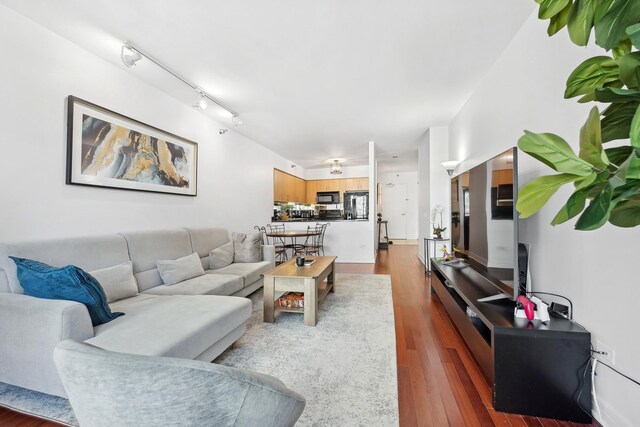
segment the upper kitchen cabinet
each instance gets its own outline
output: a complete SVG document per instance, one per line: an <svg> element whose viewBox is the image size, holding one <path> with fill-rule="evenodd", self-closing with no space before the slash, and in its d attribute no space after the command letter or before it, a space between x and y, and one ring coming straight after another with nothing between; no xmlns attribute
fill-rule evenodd
<svg viewBox="0 0 640 427"><path fill-rule="evenodd" d="M281 202L297 202L301 203L305 202L306 196L306 186L304 180L295 176L288 174L277 169L274 169L274 201Z"/></svg>
<svg viewBox="0 0 640 427"><path fill-rule="evenodd" d="M362 178L350 178L344 179L344 191L368 191L369 187L368 186L368 177Z"/></svg>
<svg viewBox="0 0 640 427"><path fill-rule="evenodd" d="M340 191L340 180L338 179L327 179L323 180L317 180L316 183L317 183L316 188L317 192L336 191Z"/></svg>
<svg viewBox="0 0 640 427"><path fill-rule="evenodd" d="M310 181L306 181L306 203L308 204L312 204L316 203L317 185L317 181L313 180L308 180Z"/></svg>

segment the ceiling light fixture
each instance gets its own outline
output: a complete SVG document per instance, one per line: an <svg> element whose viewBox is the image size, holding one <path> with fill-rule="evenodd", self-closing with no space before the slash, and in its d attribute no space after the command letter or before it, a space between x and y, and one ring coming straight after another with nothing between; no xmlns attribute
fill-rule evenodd
<svg viewBox="0 0 640 427"><path fill-rule="evenodd" d="M243 120L236 114L235 113L232 117L232 122L234 127L237 127L243 125Z"/></svg>
<svg viewBox="0 0 640 427"><path fill-rule="evenodd" d="M226 112L233 119L233 123L235 127L242 125L242 121L236 112L229 108L219 101L194 84L191 83L183 77L160 62L153 57L136 47L131 42L125 42L122 48L121 54L121 58L124 64L130 68L134 67L136 62L143 58L145 58L200 94L200 99L195 106L204 110L207 105L207 100L211 101Z"/></svg>
<svg viewBox="0 0 640 427"><path fill-rule="evenodd" d="M206 98L203 93L199 91L197 100L194 104L193 107L198 108L205 110L208 106Z"/></svg>
<svg viewBox="0 0 640 427"><path fill-rule="evenodd" d="M126 44L122 46L121 53L121 59L126 66L130 68L135 67L137 61L142 60L142 55L138 52L133 49L130 45Z"/></svg>
<svg viewBox="0 0 640 427"><path fill-rule="evenodd" d="M339 160L333 160L333 162L330 166L330 174L342 174L342 165Z"/></svg>
<svg viewBox="0 0 640 427"><path fill-rule="evenodd" d="M451 176L456 168L460 161L452 160L448 161L446 161L441 163L442 165L446 170L449 176Z"/></svg>

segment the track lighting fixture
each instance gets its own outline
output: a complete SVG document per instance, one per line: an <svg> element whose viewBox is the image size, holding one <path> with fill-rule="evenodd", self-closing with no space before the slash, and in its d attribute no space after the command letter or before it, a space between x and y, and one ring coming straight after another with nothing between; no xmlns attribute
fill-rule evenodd
<svg viewBox="0 0 640 427"><path fill-rule="evenodd" d="M213 97L209 95L199 87L191 83L177 73L158 61L129 42L125 42L121 50L121 58L123 62L127 67L131 68L135 66L136 62L143 58L145 58L177 79L194 90L199 94L199 98L194 106L203 110L207 108L208 101L211 101L227 113L231 119L234 127L242 126L243 121L238 114Z"/></svg>
<svg viewBox="0 0 640 427"><path fill-rule="evenodd" d="M194 104L193 107L198 108L205 110L208 106L206 98L203 92L202 91L198 91L198 96L197 100Z"/></svg>
<svg viewBox="0 0 640 427"><path fill-rule="evenodd" d="M130 45L126 44L122 46L121 53L121 58L123 62L127 67L131 68L135 67L137 61L142 60L142 55L131 47Z"/></svg>

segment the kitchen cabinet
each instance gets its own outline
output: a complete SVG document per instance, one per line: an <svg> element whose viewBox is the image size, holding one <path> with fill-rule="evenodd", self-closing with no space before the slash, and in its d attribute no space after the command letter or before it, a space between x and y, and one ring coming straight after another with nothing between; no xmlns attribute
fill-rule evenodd
<svg viewBox="0 0 640 427"><path fill-rule="evenodd" d="M368 177L362 178L347 178L340 181L344 181L344 191L368 191Z"/></svg>
<svg viewBox="0 0 640 427"><path fill-rule="evenodd" d="M492 171L492 187L496 187L500 185L513 184L513 169L503 169L501 170L496 170Z"/></svg>
<svg viewBox="0 0 640 427"><path fill-rule="evenodd" d="M285 201L286 195L286 178L288 175L274 168L274 201Z"/></svg>
<svg viewBox="0 0 640 427"><path fill-rule="evenodd" d="M317 181L313 180L309 180L311 181L306 181L306 203L310 204L314 204L316 202L317 186Z"/></svg>
<svg viewBox="0 0 640 427"><path fill-rule="evenodd" d="M304 180L276 169L274 169L274 201L281 202L295 202L304 203L306 196L306 186Z"/></svg>
<svg viewBox="0 0 640 427"><path fill-rule="evenodd" d="M340 181L342 180L336 179L328 179L324 180L317 180L317 192L336 191L340 191Z"/></svg>

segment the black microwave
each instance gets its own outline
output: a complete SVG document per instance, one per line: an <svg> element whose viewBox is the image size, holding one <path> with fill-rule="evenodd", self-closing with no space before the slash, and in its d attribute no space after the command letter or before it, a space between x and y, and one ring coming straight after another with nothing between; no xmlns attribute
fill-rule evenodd
<svg viewBox="0 0 640 427"><path fill-rule="evenodd" d="M340 193L337 191L333 192L319 192L317 193L316 202L318 204L339 204L340 202Z"/></svg>

